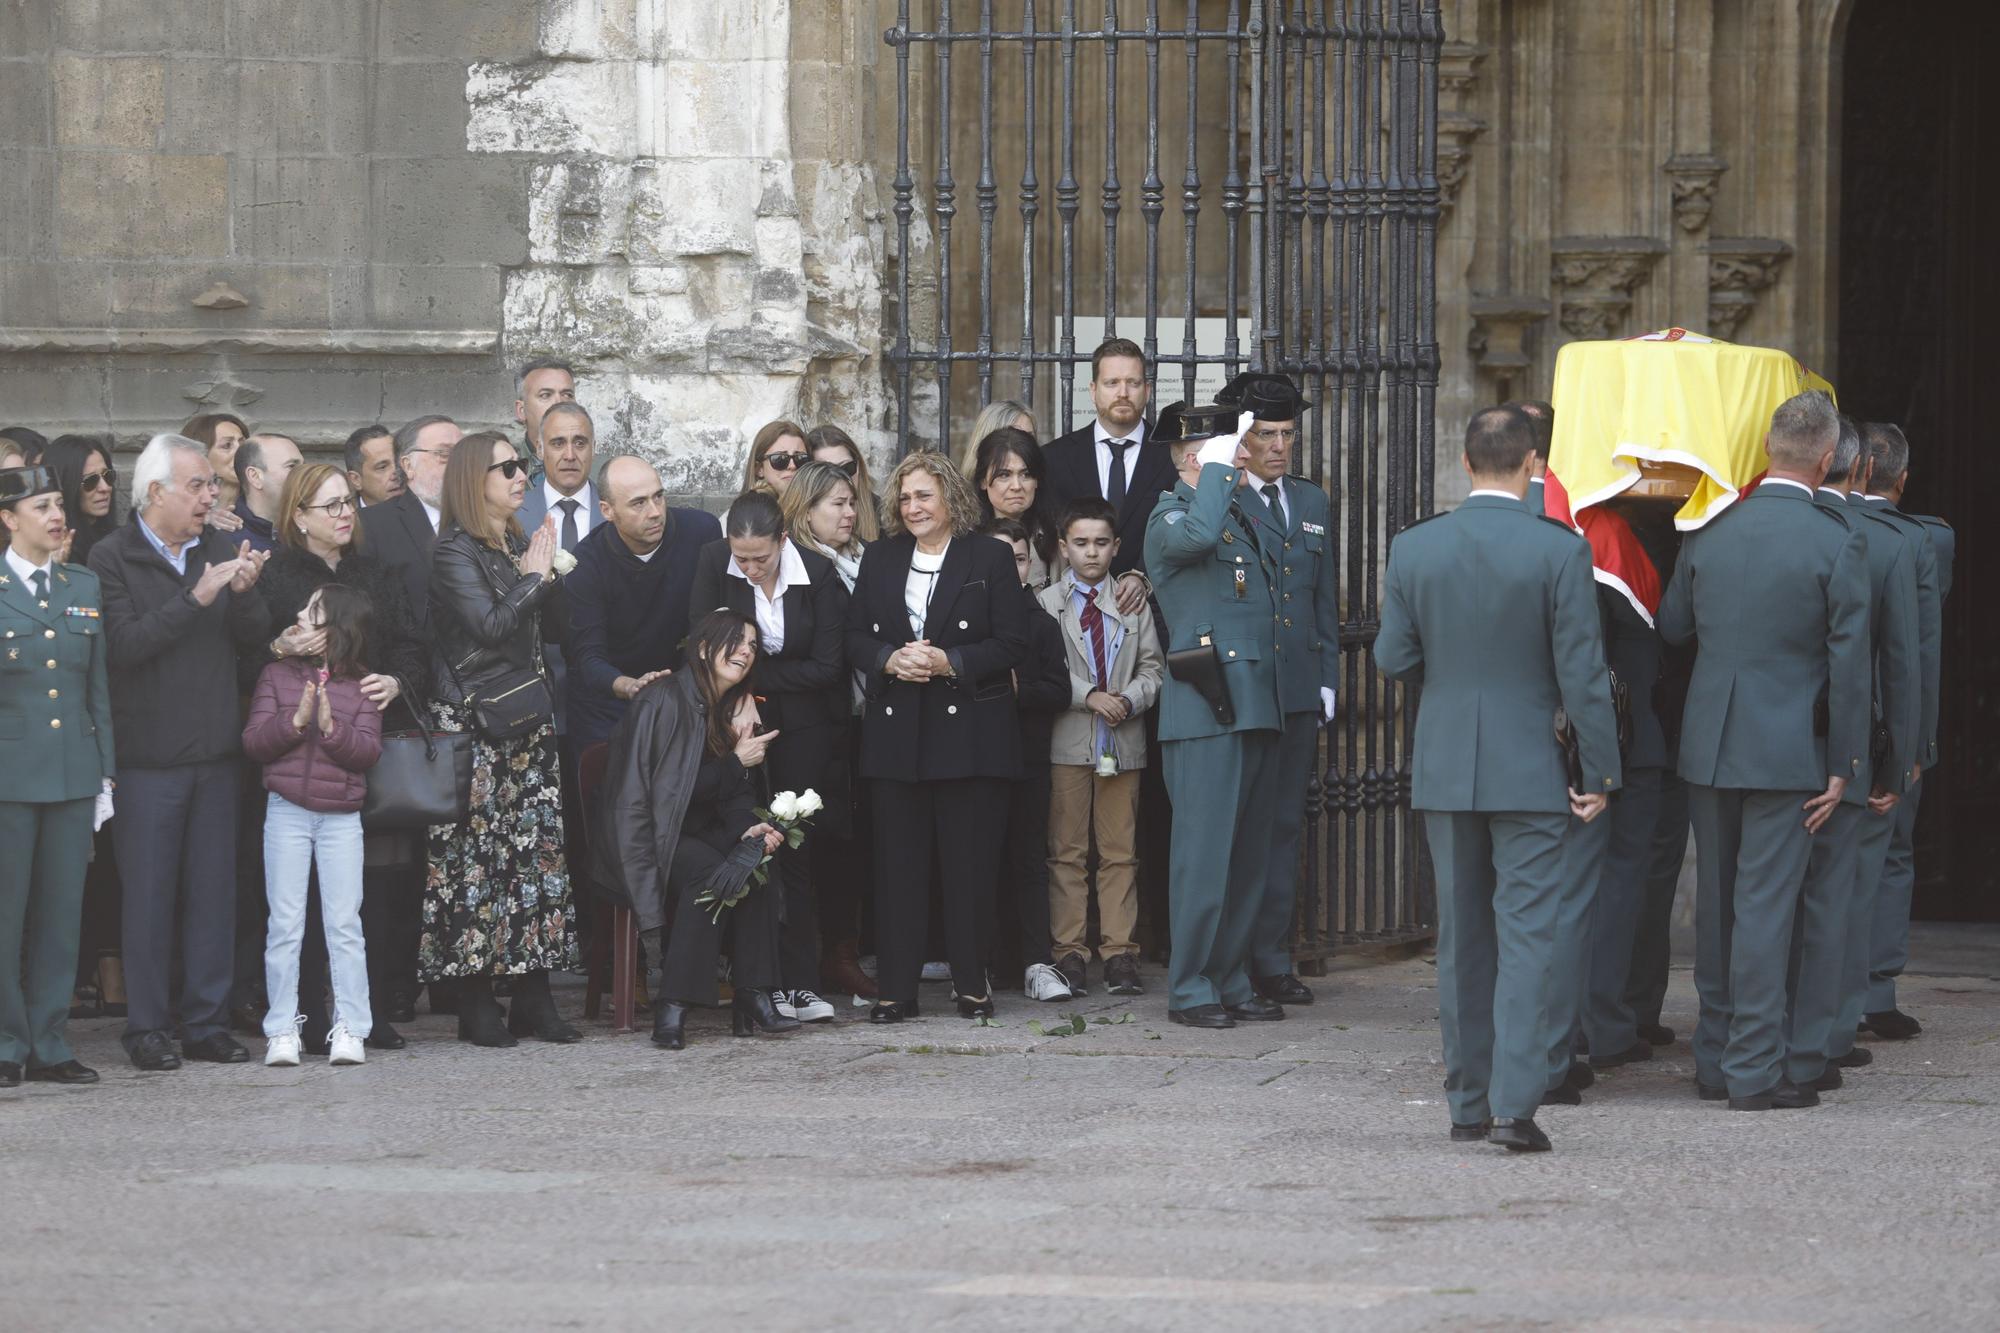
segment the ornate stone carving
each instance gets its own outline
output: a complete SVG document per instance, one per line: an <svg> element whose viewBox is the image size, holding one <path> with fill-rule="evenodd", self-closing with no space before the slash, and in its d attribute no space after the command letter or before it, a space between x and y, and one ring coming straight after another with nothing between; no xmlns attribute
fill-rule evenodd
<svg viewBox="0 0 2000 1333"><path fill-rule="evenodd" d="M1686 232L1699 232L1707 226L1720 175L1729 168L1722 158L1711 155L1679 154L1665 162L1663 169L1672 180L1672 205L1676 223Z"/></svg>
<svg viewBox="0 0 2000 1333"><path fill-rule="evenodd" d="M1530 367L1534 358L1528 343L1534 331L1549 315L1552 307L1549 301L1521 294L1504 294L1498 296L1474 299L1467 305L1473 324L1468 340L1468 348L1480 369L1497 373L1509 373Z"/></svg>
<svg viewBox="0 0 2000 1333"><path fill-rule="evenodd" d="M1709 334L1730 341L1756 307L1761 293L1776 283L1783 266L1793 253L1792 246L1779 238L1713 238L1702 247L1709 259Z"/></svg>
<svg viewBox="0 0 2000 1333"><path fill-rule="evenodd" d="M1651 237L1559 237L1551 245L1552 280L1559 309L1559 322L1564 331L1578 339L1601 340L1625 335L1634 290L1646 281L1666 246Z"/></svg>
<svg viewBox="0 0 2000 1333"><path fill-rule="evenodd" d="M1472 43L1450 41L1441 48L1439 66L1440 112L1438 120L1437 165L1441 216L1448 214L1453 208L1469 167L1471 141L1486 129L1486 121L1470 112L1471 94L1477 79L1476 67L1486 54L1484 48Z"/></svg>

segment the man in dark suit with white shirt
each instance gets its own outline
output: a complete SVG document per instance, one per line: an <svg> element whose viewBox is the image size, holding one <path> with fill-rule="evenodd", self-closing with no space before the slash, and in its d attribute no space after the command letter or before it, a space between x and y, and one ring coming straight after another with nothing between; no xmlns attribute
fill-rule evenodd
<svg viewBox="0 0 2000 1333"><path fill-rule="evenodd" d="M411 612L420 627L427 626L431 560L439 519L439 505L444 475L452 452L463 431L446 415L421 416L403 425L394 434L395 455L406 482L402 494L362 510L360 531L364 547L372 557L395 568L405 581Z"/></svg>

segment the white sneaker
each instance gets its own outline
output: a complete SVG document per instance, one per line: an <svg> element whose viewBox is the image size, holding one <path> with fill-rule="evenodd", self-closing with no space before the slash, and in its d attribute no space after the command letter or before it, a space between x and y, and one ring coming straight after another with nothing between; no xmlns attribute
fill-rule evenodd
<svg viewBox="0 0 2000 1333"><path fill-rule="evenodd" d="M301 1038L295 1030L267 1038L267 1051L264 1061L265 1067L297 1067L301 1060Z"/></svg>
<svg viewBox="0 0 2000 1333"><path fill-rule="evenodd" d="M799 1017L792 999L792 993L779 989L774 989L771 994L775 1009L781 1017L790 1018L795 1018Z"/></svg>
<svg viewBox="0 0 2000 1333"><path fill-rule="evenodd" d="M951 971L949 962L925 962L920 976L923 982L946 982L951 980Z"/></svg>
<svg viewBox="0 0 2000 1333"><path fill-rule="evenodd" d="M835 1016L835 1009L830 1003L809 989L799 989L790 992L790 1000L796 1016L801 1022L829 1021Z"/></svg>
<svg viewBox="0 0 2000 1333"><path fill-rule="evenodd" d="M1073 998L1073 993L1060 971L1051 965L1037 963L1026 968L1023 988L1027 998L1037 1001L1054 1002Z"/></svg>
<svg viewBox="0 0 2000 1333"><path fill-rule="evenodd" d="M365 1053L363 1040L355 1036L342 1024L336 1023L329 1033L329 1063L334 1066L349 1065L359 1065L365 1063Z"/></svg>

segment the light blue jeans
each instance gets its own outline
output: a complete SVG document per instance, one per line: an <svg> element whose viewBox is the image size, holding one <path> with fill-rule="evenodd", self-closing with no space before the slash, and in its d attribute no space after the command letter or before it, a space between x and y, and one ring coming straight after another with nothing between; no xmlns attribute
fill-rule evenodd
<svg viewBox="0 0 2000 1333"><path fill-rule="evenodd" d="M317 862L322 917L337 1019L356 1037L366 1037L373 1028L364 940L359 917L363 891L363 834L359 812L317 813L292 803L275 793L267 793L264 850L269 912L265 956L266 982L270 1005L263 1028L267 1038L294 1031L297 1020L300 959L312 867Z"/></svg>

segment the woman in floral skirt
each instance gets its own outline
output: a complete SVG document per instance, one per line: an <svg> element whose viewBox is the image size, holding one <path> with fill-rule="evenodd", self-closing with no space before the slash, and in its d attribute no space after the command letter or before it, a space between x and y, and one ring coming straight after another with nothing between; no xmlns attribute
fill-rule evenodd
<svg viewBox="0 0 2000 1333"><path fill-rule="evenodd" d="M466 822L430 829L419 970L425 983L456 982L459 1039L483 1046L513 1046L518 1035L571 1043L581 1035L559 1016L549 991L549 970L575 967L578 959L560 801L560 771L552 718L546 715L509 740L488 734L518 712L519 701L548 697L542 650L544 634L560 639L563 607L555 576L557 540L550 521L525 540L515 516L528 488L528 468L504 436L488 432L464 436L454 449L444 479L429 595L434 651L432 719L437 729L475 734L472 790ZM495 976L514 977L511 1011L504 1015L492 991ZM489 701L480 718L467 698Z"/></svg>

